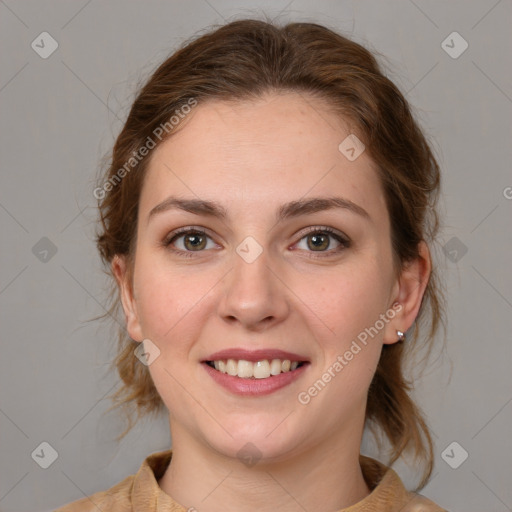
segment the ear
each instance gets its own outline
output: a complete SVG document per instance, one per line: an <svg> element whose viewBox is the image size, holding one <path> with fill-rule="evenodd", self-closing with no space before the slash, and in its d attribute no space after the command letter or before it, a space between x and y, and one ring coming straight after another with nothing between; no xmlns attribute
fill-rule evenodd
<svg viewBox="0 0 512 512"><path fill-rule="evenodd" d="M125 255L115 255L111 264L112 271L115 277L119 287L120 295L123 308L125 315L127 331L131 338L136 341L142 341L144 337L142 331L137 310L136 301L134 297L132 283L132 274L129 270L127 261Z"/></svg>
<svg viewBox="0 0 512 512"><path fill-rule="evenodd" d="M391 344L397 342L399 338L396 331L401 331L404 333L410 328L417 316L421 305L422 300L431 272L431 262L430 253L427 244L422 240L418 246L418 257L412 261L406 263L400 274L392 302L395 313L393 318L386 326L383 340L384 344ZM399 303L398 307L395 303Z"/></svg>

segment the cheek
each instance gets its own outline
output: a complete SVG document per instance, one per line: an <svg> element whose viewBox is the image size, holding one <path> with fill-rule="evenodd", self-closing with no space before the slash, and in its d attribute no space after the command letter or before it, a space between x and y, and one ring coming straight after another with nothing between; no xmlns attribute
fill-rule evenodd
<svg viewBox="0 0 512 512"><path fill-rule="evenodd" d="M319 355L319 363L309 381L310 386L316 387L318 381L327 382L327 391L317 403L319 407L325 401L330 403L332 407L340 413L349 409L357 408L364 401L380 357L382 346L383 329L373 330L380 316L385 310L384 287L379 288L372 272L367 272L363 278L361 274L334 277L321 287L322 293L312 298L308 306L319 316L322 325L326 325L330 329L322 328L323 335L315 336Z"/></svg>
<svg viewBox="0 0 512 512"><path fill-rule="evenodd" d="M187 269L173 268L160 262L158 258L145 258L142 253L135 268L135 290L138 314L144 336L152 340L160 347L165 350L173 340L173 351L178 351L187 345L187 339L193 340L201 325L197 318L204 311L208 296L217 281L211 273L198 273L193 271L192 266Z"/></svg>
<svg viewBox="0 0 512 512"><path fill-rule="evenodd" d="M353 265L320 275L307 277L304 273L298 277L293 289L297 290L297 294L318 320L326 334L325 343L333 349L339 350L366 329L374 325L380 314L385 313L388 288L386 280L377 262L373 263L367 260L364 265Z"/></svg>
<svg viewBox="0 0 512 512"><path fill-rule="evenodd" d="M146 260L139 257L140 266L135 269L135 284L137 307L143 335L157 345L160 351L159 357L149 366L149 371L158 392L168 409L173 411L177 408L192 408L187 394L183 392L183 383L192 378L187 369L187 363L191 357L191 351L196 340L200 337L204 319L199 319L200 314L205 316L205 307L208 293L214 283L210 283L211 278L189 271L172 269L159 263L156 258Z"/></svg>

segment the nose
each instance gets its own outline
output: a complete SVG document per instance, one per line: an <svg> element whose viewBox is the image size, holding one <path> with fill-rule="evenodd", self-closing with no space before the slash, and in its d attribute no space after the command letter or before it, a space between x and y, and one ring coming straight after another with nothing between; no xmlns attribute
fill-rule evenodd
<svg viewBox="0 0 512 512"><path fill-rule="evenodd" d="M225 276L223 296L219 304L219 316L232 325L238 324L245 329L258 332L263 331L283 321L289 313L288 289L276 265L270 262L265 250L254 261L248 262L234 251L233 258L233 269Z"/></svg>

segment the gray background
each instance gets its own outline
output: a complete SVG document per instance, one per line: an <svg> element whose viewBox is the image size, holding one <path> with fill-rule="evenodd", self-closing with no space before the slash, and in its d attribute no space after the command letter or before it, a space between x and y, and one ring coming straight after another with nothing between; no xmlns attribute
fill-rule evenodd
<svg viewBox="0 0 512 512"><path fill-rule="evenodd" d="M102 323L86 321L104 311L106 283L93 241L95 213L92 191L99 161L118 133L133 98L135 86L182 41L205 27L244 16L279 15L279 19L321 22L386 55L389 72L413 105L436 150L443 172L443 198L441 206L445 216L438 261L448 290L449 322L447 350L418 381L417 395L432 427L436 444L436 465L432 480L422 492L451 511L512 511L512 450L510 437L512 414L512 343L511 211L512 207L511 144L512 83L511 48L512 5L510 1L367 1L301 0L233 2L228 0L158 1L26 1L0 0L0 50L1 163L0 222L2 226L0 272L1 329L0 390L0 510L5 511L47 510L111 486L134 472L149 453L170 447L167 418L141 423L120 445L112 441L122 425L115 413L104 414L111 403L104 398L117 387L116 375L108 372L108 364L114 354L114 332ZM60 46L45 60L30 47L43 30L49 32ZM42 469L30 455L45 440L59 453L49 469ZM470 456L455 470L440 455L455 440ZM470 46L455 59L442 48L443 41L456 30ZM448 452L452 463L462 460L461 447ZM447 41L454 52L461 49L461 40ZM58 251L43 253L50 246L46 236ZM397 468L407 482L409 472Z"/></svg>

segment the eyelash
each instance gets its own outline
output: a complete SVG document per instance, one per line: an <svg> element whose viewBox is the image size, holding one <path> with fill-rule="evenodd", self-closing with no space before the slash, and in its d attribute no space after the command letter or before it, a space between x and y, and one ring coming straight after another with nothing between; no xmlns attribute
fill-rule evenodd
<svg viewBox="0 0 512 512"><path fill-rule="evenodd" d="M310 227L307 232L303 234L299 240L300 241L310 235L317 234L327 234L335 239L341 244L338 248L328 251L306 251L312 253L319 252L308 257L315 258L322 258L331 256L335 253L338 253L347 248L350 247L351 243L350 239L344 235L340 234L327 226L323 226L319 227ZM184 251L180 249L176 249L172 245L177 239L186 234L193 234L201 236L206 236L211 239L211 237L203 230L199 228L194 228L189 226L177 230L168 235L162 242L163 246L179 256L187 258L194 257L194 253L204 251Z"/></svg>

